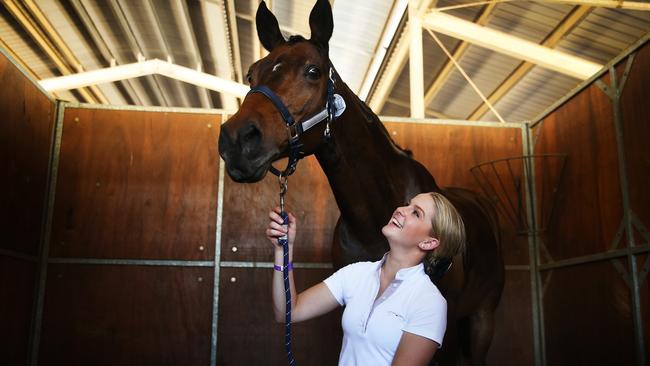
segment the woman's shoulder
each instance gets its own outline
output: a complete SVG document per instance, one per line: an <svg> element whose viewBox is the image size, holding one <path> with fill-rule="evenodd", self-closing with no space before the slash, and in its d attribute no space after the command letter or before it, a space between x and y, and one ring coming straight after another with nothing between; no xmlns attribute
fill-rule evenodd
<svg viewBox="0 0 650 366"><path fill-rule="evenodd" d="M377 266L376 262L364 261L360 262L357 262L349 264L341 268L340 270L348 272L360 272L364 271L371 270Z"/></svg>
<svg viewBox="0 0 650 366"><path fill-rule="evenodd" d="M432 282L426 274L417 281L417 285L414 291L414 296L420 299L425 299L429 302L433 301L438 302L446 302L445 298L441 293L437 286Z"/></svg>

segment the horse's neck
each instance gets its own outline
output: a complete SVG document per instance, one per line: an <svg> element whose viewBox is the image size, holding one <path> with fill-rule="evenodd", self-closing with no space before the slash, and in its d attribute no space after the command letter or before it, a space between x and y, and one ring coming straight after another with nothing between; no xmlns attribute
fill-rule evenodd
<svg viewBox="0 0 650 366"><path fill-rule="evenodd" d="M332 127L333 140L316 151L316 156L329 181L344 221L355 228L355 232L369 231L380 235L377 225L383 225L395 208L413 195L421 190L423 185L430 185L428 180L435 185L432 177L395 145L377 117L346 87L336 89L343 96L347 105L346 111L335 121Z"/></svg>

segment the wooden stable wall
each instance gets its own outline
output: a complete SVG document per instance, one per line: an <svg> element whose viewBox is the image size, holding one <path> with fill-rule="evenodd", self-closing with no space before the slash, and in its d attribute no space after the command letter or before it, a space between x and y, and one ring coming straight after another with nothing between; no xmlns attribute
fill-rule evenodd
<svg viewBox="0 0 650 366"><path fill-rule="evenodd" d="M386 127L398 144L413 151L414 157L425 165L433 174L441 186L460 186L480 190L469 169L473 166L485 161L522 154L522 129L509 127L385 122ZM270 309L270 269L222 268L219 316L219 364L266 364L281 365L286 362L282 346L282 326L273 322ZM278 186L276 177L268 175L262 182L254 184L237 184L225 177L221 260L236 263L251 261L271 262L273 258L272 246L263 236L263 229L267 222L266 212L278 202ZM287 208L297 215L300 224L295 251L295 261L315 264L331 262L330 245L338 210L326 179L314 158L310 157L300 163L296 174L290 178ZM505 290L497 314L495 339L488 357L488 365L518 365L532 363L532 318L530 300L530 277L528 271L507 271ZM300 363L312 365L335 365L340 349L341 335L339 314L331 314L322 318L294 325L294 343L296 358ZM505 223L504 257L507 265L528 265L528 241L515 236L512 229ZM298 291L322 280L333 271L323 269L297 269Z"/></svg>
<svg viewBox="0 0 650 366"><path fill-rule="evenodd" d="M282 325L273 322L270 307L270 288L272 248L263 236L268 210L277 204L277 181L270 175L258 184L234 184L227 176L222 179L216 145L222 114L209 111L147 110L59 104L62 118L54 123L54 105L9 64L0 63L0 78L13 88L0 92L0 107L9 122L0 125L2 162L8 162L3 186L2 225L6 234L0 248L0 319L2 326L1 365L25 365L30 355L29 339L33 337L38 365L121 365L144 364L169 365L204 365L285 364ZM408 149L432 172L441 186L460 186L480 190L469 169L482 162L522 154L522 130L517 126L395 122L385 123L397 143ZM307 157L291 180L286 206L298 216L301 224L295 258L298 290L319 282L331 273L331 239L338 212L328 183L315 159ZM533 350L530 277L528 270L528 244L503 220L505 261L508 268L503 298L497 313L495 338L488 357L488 364L531 364ZM341 344L340 311L294 326L294 352L301 365L335 365ZM51 171L53 194L47 199L46 182ZM38 282L39 257L42 253L43 282ZM44 227L51 228L50 236L44 237ZM39 241L44 242L44 252L39 252ZM55 125L61 133L53 139Z"/></svg>
<svg viewBox="0 0 650 366"><path fill-rule="evenodd" d="M177 113L79 108L65 108L60 146L54 210L40 344L39 365L116 365L139 364L174 365L209 365L214 271L218 177L218 159L216 144L221 116L208 113Z"/></svg>
<svg viewBox="0 0 650 366"><path fill-rule="evenodd" d="M29 337L38 269L37 256L44 229L42 223L44 209L46 205L46 195L53 126L55 111L55 103L43 94L4 54L0 52L0 133L0 230L2 236L0 246L0 365L24 365L28 363Z"/></svg>
<svg viewBox="0 0 650 366"><path fill-rule="evenodd" d="M544 118L532 131L536 137L535 153L568 153L565 175L559 191L557 215L544 239L542 262L551 266L559 261L580 258L627 247L632 244L647 253L650 240L650 196L647 185L650 174L650 156L648 146L650 139L650 44L646 44L636 54L620 99L620 120L615 117L616 105L605 92L615 89L609 72L592 83ZM642 365L637 355L639 347L646 350L645 363L650 362L647 351L650 347L650 288L646 276L650 266L647 254L640 254L636 259L639 272L641 329L645 342L636 347L635 324L634 291L629 262L625 256L607 260L595 260L584 264L546 269L542 272L544 280L543 306L547 365L603 364ZM624 193L629 194L630 223L634 233L631 238L626 226ZM627 62L627 58L617 65L617 80L620 84ZM622 129L622 140L618 142L616 124ZM621 161L625 166L626 172L621 172Z"/></svg>

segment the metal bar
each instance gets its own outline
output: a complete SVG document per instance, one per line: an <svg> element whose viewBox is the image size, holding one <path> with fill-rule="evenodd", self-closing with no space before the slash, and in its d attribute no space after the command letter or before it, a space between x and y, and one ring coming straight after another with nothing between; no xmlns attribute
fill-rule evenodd
<svg viewBox="0 0 650 366"><path fill-rule="evenodd" d="M80 21L83 28L83 32L93 41L103 58L105 63L110 63L115 61L115 57L107 45L99 31L94 24L85 8L82 4L80 0L69 0L69 2ZM123 87L125 95L123 95L124 99L129 100L135 104L143 105L147 104L140 98L140 96L134 88L131 81L124 81L119 84Z"/></svg>
<svg viewBox="0 0 650 366"><path fill-rule="evenodd" d="M189 13L188 5L186 1L179 0L175 0L176 5L182 14L180 20L183 25L183 29L186 35L185 35L190 41L197 69L203 71L203 64L200 51L194 30L191 17ZM198 93L202 109L203 108L209 108L213 107L208 90L204 88L198 88Z"/></svg>
<svg viewBox="0 0 650 366"><path fill-rule="evenodd" d="M451 60L447 60L425 93L425 105L429 105L447 81L453 70L455 70L454 65ZM494 9L496 6L496 2L489 2L481 11L478 18L476 19L475 24L482 25L486 25L491 17ZM463 56L470 45L470 43L462 40L453 52L452 58L455 60L459 60Z"/></svg>
<svg viewBox="0 0 650 366"><path fill-rule="evenodd" d="M210 267L215 263L212 261L176 260L157 260L135 259L85 258L75 258L53 257L48 259L48 263L55 264L80 264L103 265L129 265L152 266L190 267Z"/></svg>
<svg viewBox="0 0 650 366"><path fill-rule="evenodd" d="M44 197L47 203L42 216L42 222L41 226L43 229L40 241L40 252L38 282L36 289L36 294L34 306L34 313L32 321L32 332L31 330L29 365L34 366L38 365L38 359L43 312L47 274L50 239L52 230L54 205L60 155L60 150L63 127L63 121L65 106L64 102L56 102L56 109L50 158L48 165L48 169L47 188Z"/></svg>
<svg viewBox="0 0 650 366"><path fill-rule="evenodd" d="M15 258L31 262L38 262L39 257L11 250L4 249L0 248L0 256L4 256L8 257Z"/></svg>
<svg viewBox="0 0 650 366"><path fill-rule="evenodd" d="M619 173L619 179L621 191L628 249L634 249L635 245L634 230L632 220L632 213L629 194L629 187L624 145L623 127L622 122L620 99L623 90L617 81L616 69L614 64L609 66L611 83L613 89L612 98L614 123L616 135ZM635 337L635 350L637 362L639 366L645 365L645 355L644 332L641 311L640 288L636 257L633 252L628 251L627 256L631 281L633 310L633 318ZM633 57L628 58L628 67L631 67L631 59L633 62Z"/></svg>
<svg viewBox="0 0 650 366"><path fill-rule="evenodd" d="M135 106L129 105L125 106L111 105L99 105L83 103L69 102L65 102L66 108L93 109L110 110L129 111L152 112L178 113L197 114L208 114L221 115L225 113L225 111L221 109L209 109L195 108L173 107L147 106Z"/></svg>
<svg viewBox="0 0 650 366"><path fill-rule="evenodd" d="M528 265L506 265L504 266L506 271L528 271L530 270L530 266Z"/></svg>
<svg viewBox="0 0 650 366"><path fill-rule="evenodd" d="M220 265L224 268L274 268L274 262L255 262L233 261L223 261ZM316 269L334 269L333 265L330 263L323 263L301 262L293 262L293 268Z"/></svg>
<svg viewBox="0 0 650 366"><path fill-rule="evenodd" d="M535 194L534 173L526 168L524 164L524 182L526 182L526 197L527 216L529 224L529 231L534 234L528 236L529 248L530 277L531 291L531 299L533 323L534 351L534 358L535 366L543 366L546 364L545 359L545 345L544 332L542 295L540 286L539 259L537 224L534 210L535 204ZM532 155L532 148L531 127L527 122L522 128L522 140L524 151L524 156L528 156Z"/></svg>
<svg viewBox="0 0 650 366"><path fill-rule="evenodd" d="M588 87L606 73L611 65L615 65L630 54L638 49L649 41L650 41L650 31L640 39L629 47L607 64L599 71L587 79L582 82L563 97L544 110L539 115L532 119L531 128L534 127L554 111L584 89Z"/></svg>
<svg viewBox="0 0 650 366"><path fill-rule="evenodd" d="M408 9L408 18L409 46L409 70L410 100L410 116L416 118L424 118L424 97L423 74L423 61L422 38L422 24L421 19L417 16L419 0L409 0Z"/></svg>
<svg viewBox="0 0 650 366"><path fill-rule="evenodd" d="M516 123L510 122L502 123L498 122L480 121L457 120L451 119L435 119L427 118L423 119L417 118L400 117L390 116L378 116L383 123L389 122L402 123L412 123L436 125L456 125L461 126L484 127L516 128L521 129L524 122Z"/></svg>
<svg viewBox="0 0 650 366"><path fill-rule="evenodd" d="M214 268L213 306L212 311L211 336L210 366L216 366L217 354L219 303L220 270L221 266L221 239L223 220L223 199L225 179L225 163L221 158L219 161L219 175L217 195L217 202L215 246L215 256L213 264ZM224 113L221 118L222 125L228 118Z"/></svg>
<svg viewBox="0 0 650 366"><path fill-rule="evenodd" d="M619 93L619 98L624 88L631 69L636 53L631 53L628 58L626 66L619 85L618 89Z"/></svg>
<svg viewBox="0 0 650 366"><path fill-rule="evenodd" d="M650 244L637 245L633 248L625 248L614 250L583 256L561 260L553 261L555 262L541 264L539 267L539 271L546 271L554 269L563 268L583 264L596 262L618 258L625 257L629 255L641 254L650 252Z"/></svg>

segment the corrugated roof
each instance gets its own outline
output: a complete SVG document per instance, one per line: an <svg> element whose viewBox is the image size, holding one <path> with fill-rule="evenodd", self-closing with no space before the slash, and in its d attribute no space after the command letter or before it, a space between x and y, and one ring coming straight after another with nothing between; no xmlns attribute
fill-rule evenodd
<svg viewBox="0 0 650 366"><path fill-rule="evenodd" d="M261 52L254 23L258 0L215 1L125 1L76 0L72 1L37 0L36 4L51 26L56 30L85 70L136 62L139 54L146 59L157 58L238 81ZM350 87L358 92L366 79L373 80L368 71L375 57L382 49L380 43L398 1L384 0L337 0L333 2L334 31L330 46L330 55L336 68ZM554 48L600 64L606 63L650 31L650 12L619 9L593 8ZM188 107L233 105L231 97L159 76L148 77L98 86L100 93L112 104L162 105ZM532 118L575 87L581 81L535 65L493 105L507 121L520 121ZM536 43L542 43L577 6L572 5L543 3L536 1L512 1L497 4L487 19L487 27ZM30 17L30 9L18 0L8 0L0 9L0 39L41 79L59 76L61 72L53 61L30 36L29 31L7 8L14 3ZM472 44L460 57L459 63L482 92L488 96L505 82L522 61ZM465 119L470 117L483 102L457 70L453 70L427 107L428 115ZM310 37L308 20L314 1L272 0L271 5L285 35L296 34ZM409 64L405 61L402 70L398 73L380 114L403 116L409 115ZM424 81L425 91L438 77L448 59L427 32L423 31ZM375 89L387 77L383 72L396 57L392 54L407 22L405 14L402 20L374 83ZM445 11L446 13L474 23L487 7L483 4ZM439 34L441 41L452 52L462 43L457 39ZM442 0L433 2L439 8L470 3L474 0ZM60 92L58 96L66 99L85 101L78 92ZM480 120L497 120L492 111L486 111Z"/></svg>

